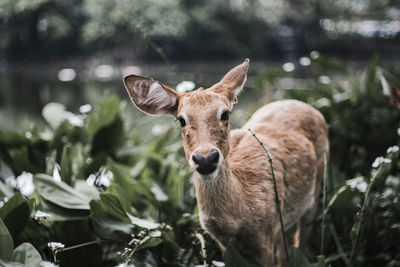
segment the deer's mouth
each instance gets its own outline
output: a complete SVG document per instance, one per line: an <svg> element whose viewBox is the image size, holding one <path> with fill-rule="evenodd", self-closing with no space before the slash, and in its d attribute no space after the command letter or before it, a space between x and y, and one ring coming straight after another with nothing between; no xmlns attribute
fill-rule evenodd
<svg viewBox="0 0 400 267"><path fill-rule="evenodd" d="M218 174L219 170L219 168L214 168L216 169L212 172L207 174L203 174L199 172L196 169L195 171L198 177L202 180L212 180L216 178Z"/></svg>

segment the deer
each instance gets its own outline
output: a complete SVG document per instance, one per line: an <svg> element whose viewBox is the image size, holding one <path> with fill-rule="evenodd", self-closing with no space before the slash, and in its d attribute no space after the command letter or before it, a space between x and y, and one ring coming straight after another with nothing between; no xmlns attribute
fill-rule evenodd
<svg viewBox="0 0 400 267"><path fill-rule="evenodd" d="M295 100L280 100L261 106L240 129L230 130L229 120L233 105L245 84L250 60L246 58L244 62L227 72L219 82L206 89L201 87L194 91L179 93L162 83L147 77L135 75L124 76L124 85L134 105L140 110L151 115L171 115L180 123L184 150L188 164L193 169L194 183L201 227L217 242L223 253L228 245L232 246L242 255L253 260L262 266L273 266L275 245L283 241L278 238L281 229L278 217L270 165L263 149L248 129L252 131L268 150L272 158L283 222L285 230L296 224L297 228L295 245L303 249L310 234L313 220L316 215L321 183L324 171L324 155L329 153L328 129L323 115L308 104Z"/></svg>

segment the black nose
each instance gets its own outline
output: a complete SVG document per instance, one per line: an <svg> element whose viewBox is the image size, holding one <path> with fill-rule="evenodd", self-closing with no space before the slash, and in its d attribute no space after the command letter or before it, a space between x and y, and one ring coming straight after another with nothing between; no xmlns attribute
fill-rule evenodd
<svg viewBox="0 0 400 267"><path fill-rule="evenodd" d="M197 164L199 166L195 169L201 174L209 174L215 171L216 168L218 164L219 158L219 152L215 149L214 149L210 151L210 153L205 157L201 156L197 151L193 153L192 158L193 162Z"/></svg>

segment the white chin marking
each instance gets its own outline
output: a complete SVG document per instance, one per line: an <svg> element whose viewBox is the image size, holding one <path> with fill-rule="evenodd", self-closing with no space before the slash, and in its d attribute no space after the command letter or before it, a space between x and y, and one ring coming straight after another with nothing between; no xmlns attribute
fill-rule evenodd
<svg viewBox="0 0 400 267"><path fill-rule="evenodd" d="M215 171L209 174L203 175L205 174L201 174L196 171L195 171L198 177L202 180L212 180L216 178L218 174L219 168L217 167Z"/></svg>

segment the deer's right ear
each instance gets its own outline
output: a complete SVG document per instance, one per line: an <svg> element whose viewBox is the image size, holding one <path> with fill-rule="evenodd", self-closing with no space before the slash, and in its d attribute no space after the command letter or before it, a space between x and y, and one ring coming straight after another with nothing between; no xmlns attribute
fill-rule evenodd
<svg viewBox="0 0 400 267"><path fill-rule="evenodd" d="M176 116L180 94L163 84L150 78L134 75L129 75L124 78L124 84L131 99L135 106L136 106L141 110L147 113L154 115L170 114Z"/></svg>

